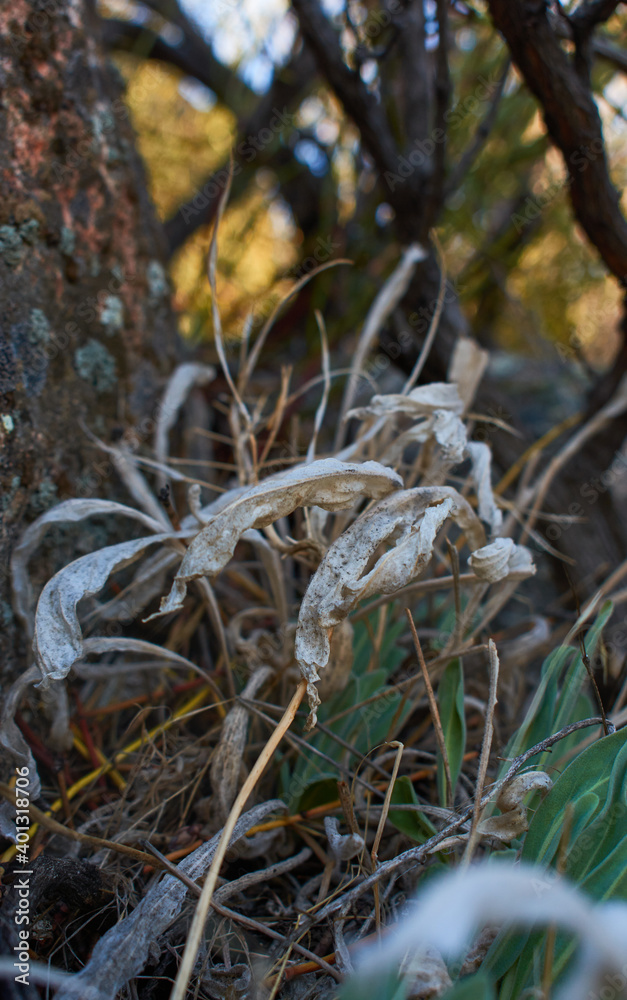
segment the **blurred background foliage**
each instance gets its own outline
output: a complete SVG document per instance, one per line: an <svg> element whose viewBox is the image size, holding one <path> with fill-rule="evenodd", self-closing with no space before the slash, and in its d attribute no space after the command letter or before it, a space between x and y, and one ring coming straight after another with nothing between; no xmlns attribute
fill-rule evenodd
<svg viewBox="0 0 627 1000"><path fill-rule="evenodd" d="M400 255L391 208L355 129L318 75L312 71L285 123L269 138L262 132L254 155L238 134L238 122L245 121L299 51L298 23L285 0L182 2L181 9L210 47L215 59L232 74L220 95L178 69L150 58L155 36L176 47L181 30L150 7L120 1L102 4L101 14L143 26L129 52L112 54L127 86L126 97L150 177L151 193L164 222L201 191L213 172L223 170L233 147L236 175L221 234L219 268L223 320L227 334L237 338L250 311L259 319L310 267L309 258L349 257L357 266L329 271L317 279L308 304L323 309L332 346L359 327L377 286ZM536 103L507 59L507 50L481 3L451 5L449 58L452 81L447 153L449 180L490 110L485 95L506 72L504 87L489 134L472 165L450 192L438 228L449 274L472 328L482 343L542 360L572 362L598 372L608 367L618 347L616 327L620 314L620 290L573 221L563 160L548 142ZM182 334L195 339L211 338L208 286L204 274L211 225L201 225L172 256L171 273ZM328 0L322 6L343 29L341 39L349 64L361 66L361 78L377 92L381 51L392 47L376 3ZM627 176L627 75L608 61L595 60L592 84L601 114L614 182L622 190ZM319 197L314 226L304 233L285 194L286 186L313 182ZM620 47L626 38L625 18L616 13L603 28L603 37ZM296 334L316 336L312 308L297 312ZM395 93L380 94L393 123ZM438 27L427 20L427 35ZM424 9L435 18L434 3Z"/></svg>

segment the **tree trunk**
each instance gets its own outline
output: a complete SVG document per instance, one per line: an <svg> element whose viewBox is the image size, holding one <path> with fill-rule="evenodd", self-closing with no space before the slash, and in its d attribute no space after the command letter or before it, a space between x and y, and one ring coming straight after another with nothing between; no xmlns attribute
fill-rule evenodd
<svg viewBox="0 0 627 1000"><path fill-rule="evenodd" d="M12 548L25 525L49 506L67 496L113 496L118 487L105 456L95 450L83 427L110 441L131 429L137 441L150 441L154 425L151 418L157 396L177 356L176 330L163 263L166 255L162 231L148 197L145 176L137 154L119 79L98 48L92 12L83 0L15 0L0 12L0 98L0 318L2 333L0 344L0 567L0 653L5 677L24 665L25 654L11 610L8 566ZM45 577L56 560L51 556L50 565L38 567Z"/></svg>

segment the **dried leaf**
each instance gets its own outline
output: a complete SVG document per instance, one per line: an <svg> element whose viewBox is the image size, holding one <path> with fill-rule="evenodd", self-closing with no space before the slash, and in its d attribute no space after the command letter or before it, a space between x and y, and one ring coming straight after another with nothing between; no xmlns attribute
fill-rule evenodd
<svg viewBox="0 0 627 1000"><path fill-rule="evenodd" d="M479 580L494 583L509 577L514 577L522 579L535 574L536 570L531 553L525 546L516 545L511 538L497 538L495 541L473 552L467 561Z"/></svg>
<svg viewBox="0 0 627 1000"><path fill-rule="evenodd" d="M119 503L96 499L70 499L59 504L47 511L35 520L24 532L14 550L11 560L13 603L15 614L29 636L32 637L32 618L31 614L32 590L28 573L28 563L49 526L55 523L77 522L92 516L115 514L134 519L145 525L150 530L161 533L163 525L144 513Z"/></svg>
<svg viewBox="0 0 627 1000"><path fill-rule="evenodd" d="M354 629L349 620L345 618L334 630L330 642L330 653L328 667L324 672L318 686L318 693L321 701L325 701L344 690L350 679L353 662L353 643Z"/></svg>
<svg viewBox="0 0 627 1000"><path fill-rule="evenodd" d="M483 528L469 504L455 489L448 487L419 487L412 490L400 491L382 500L356 520L332 545L312 578L301 605L296 636L295 653L301 672L308 682L308 693L311 711L308 727L315 725L315 710L320 701L315 683L328 664L330 649L330 631L341 622L360 601L373 594L388 595L409 584L427 564L431 557L436 533L450 516L467 535L471 549L485 540ZM382 555L371 570L362 576L380 546L387 542L394 546Z"/></svg>
<svg viewBox="0 0 627 1000"><path fill-rule="evenodd" d="M116 637L92 636L83 640L83 659L90 655L101 655L107 653L139 653L156 660L165 660L173 666L178 666L195 672L205 677L204 673L195 663L183 656L171 650L144 640L123 636ZM80 673L79 661L75 661L74 668ZM103 668L99 667L100 676L103 676Z"/></svg>
<svg viewBox="0 0 627 1000"><path fill-rule="evenodd" d="M363 839L359 834L353 833L343 835L339 833L339 821L337 817L332 817L326 816L324 820L325 833L326 833L331 855L338 862L348 861L362 852L365 848L365 843Z"/></svg>
<svg viewBox="0 0 627 1000"><path fill-rule="evenodd" d="M217 818L222 824L226 819L241 785L240 777L243 765L243 754L246 746L249 716L247 708L241 704L236 704L229 712L223 722L220 739L214 753L210 773L213 796L213 812L217 813ZM254 698L261 687L269 680L273 672L270 668L265 666L256 670L250 678L241 694L241 698Z"/></svg>
<svg viewBox="0 0 627 1000"><path fill-rule="evenodd" d="M448 375L449 381L456 384L460 396L464 405L464 410L467 410L474 400L477 390L489 361L489 352L483 349L472 339L466 336L460 336L457 340L449 368Z"/></svg>
<svg viewBox="0 0 627 1000"><path fill-rule="evenodd" d="M354 417L362 420L372 416L381 417L394 416L402 414L415 418L430 416L437 410L448 410L459 415L463 410L463 404L456 385L449 383L432 383L414 388L407 395L397 394L375 395L365 407L354 409L347 414L347 418Z"/></svg>
<svg viewBox="0 0 627 1000"><path fill-rule="evenodd" d="M199 363L183 363L176 368L169 380L157 412L157 422L154 441L155 456L158 462L167 464L168 458L168 436L169 432L176 422L181 407L193 387L207 384L215 378L215 369L211 366ZM167 478L162 473L159 480L161 485L165 484Z"/></svg>
<svg viewBox="0 0 627 1000"><path fill-rule="evenodd" d="M212 518L206 527L197 534L187 550L169 595L162 600L159 615L179 609L186 594L188 582L202 576L215 576L229 561L242 534L250 528L262 528L292 513L298 506L318 506L334 511L350 508L362 496L378 499L403 485L402 481L396 472L375 462L345 464L334 459L326 459L292 469L248 489Z"/></svg>
<svg viewBox="0 0 627 1000"><path fill-rule="evenodd" d="M478 510L479 517L491 527L493 534L497 533L502 523L502 513L496 504L491 483L491 451L486 443L470 441L467 446L466 455L471 459L471 476L477 492Z"/></svg>
<svg viewBox="0 0 627 1000"><path fill-rule="evenodd" d="M33 648L36 663L41 673L41 686L46 688L52 680L60 680L66 676L75 661L83 656L83 638L76 610L79 601L98 592L104 585L111 574L134 561L150 546L186 536L185 532L157 534L151 537L137 539L110 546L79 558L58 572L45 586L39 599L36 612Z"/></svg>

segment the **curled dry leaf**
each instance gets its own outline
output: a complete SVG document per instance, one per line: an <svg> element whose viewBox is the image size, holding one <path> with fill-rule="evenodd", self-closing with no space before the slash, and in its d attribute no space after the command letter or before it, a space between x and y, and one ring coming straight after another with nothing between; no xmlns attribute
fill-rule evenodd
<svg viewBox="0 0 627 1000"><path fill-rule="evenodd" d="M472 404L489 360L489 352L479 347L474 340L466 336L460 336L456 343L448 373L449 381L456 384L460 396L463 402L465 411Z"/></svg>
<svg viewBox="0 0 627 1000"><path fill-rule="evenodd" d="M393 416L404 414L414 418L426 417L431 415L438 410L446 410L459 414L463 411L463 404L456 385L449 383L432 383L428 385L419 386L410 391L407 395L397 394L375 395L365 407L353 409L346 416L362 419L372 416L381 417Z"/></svg>
<svg viewBox="0 0 627 1000"><path fill-rule="evenodd" d="M189 581L204 576L215 576L229 561L242 534L250 528L262 528L291 513L299 506L317 506L333 511L350 508L361 496L377 499L401 487L403 482L396 472L375 462L355 463L343 463L333 459L326 459L292 469L246 490L214 516L192 541L184 557L170 593L161 603L159 615L181 608Z"/></svg>
<svg viewBox="0 0 627 1000"><path fill-rule="evenodd" d="M221 824L225 821L240 787L240 777L243 766L243 756L246 745L249 717L249 712L243 704L237 704L229 712L223 722L220 739L213 755L210 773L213 794L212 809L218 812L217 818ZM255 671L248 681L242 693L242 698L254 698L259 690L273 674L272 669L264 666Z"/></svg>
<svg viewBox="0 0 627 1000"><path fill-rule="evenodd" d="M496 534L502 525L502 514L496 503L491 482L491 451L487 444L480 442L470 441L466 449L466 456L470 458L471 464L471 477L476 488L477 496L478 513L480 518L491 526L492 533Z"/></svg>
<svg viewBox="0 0 627 1000"><path fill-rule="evenodd" d="M324 701L344 690L350 679L353 662L353 643L354 629L349 620L345 618L334 630L330 642L330 654L328 666L323 675L318 686L318 692L320 699Z"/></svg>
<svg viewBox="0 0 627 1000"><path fill-rule="evenodd" d="M178 414L190 390L195 386L205 385L214 379L216 373L214 367L204 364L191 362L179 365L175 370L170 378L158 409L154 443L155 456L158 462L167 464L168 458L168 435L177 420ZM162 486L166 481L166 476L161 474L159 481Z"/></svg>
<svg viewBox="0 0 627 1000"><path fill-rule="evenodd" d="M315 684L319 679L319 672L328 666L330 650L330 631L344 620L360 601L374 594L390 595L410 583L427 564L431 557L436 533L450 516L465 533L471 548L480 547L485 540L484 531L476 515L466 500L452 487L420 487L410 490L400 491L382 500L356 520L332 545L311 580L301 605L296 636L296 657L302 674L308 682L308 693L311 712L307 727L315 726L316 708L321 703ZM365 572L380 546L385 543L393 546L379 558L373 568Z"/></svg>
<svg viewBox="0 0 627 1000"><path fill-rule="evenodd" d="M339 829L339 820L335 817L326 816L324 819L325 832L327 836L330 852L335 861L340 862L348 861L363 851L365 847L365 843L362 837L356 833L352 833L345 835L340 834Z"/></svg>
<svg viewBox="0 0 627 1000"><path fill-rule="evenodd" d="M161 533L164 525L148 515L120 503L96 499L70 499L59 504L47 511L35 520L24 532L14 550L11 560L13 603L15 614L29 636L32 636L31 606L32 602L32 591L28 571L28 563L32 555L36 550L49 526L55 524L81 521L91 516L116 515L131 518L143 524L150 530Z"/></svg>
<svg viewBox="0 0 627 1000"><path fill-rule="evenodd" d="M150 546L186 536L186 532L156 534L151 537L137 539L110 546L79 558L62 569L46 584L39 599L36 612L33 648L36 664L41 673L41 686L45 688L54 680L60 680L66 676L75 661L83 656L83 637L76 610L79 601L96 593L102 588L111 574L134 561Z"/></svg>
<svg viewBox="0 0 627 1000"><path fill-rule="evenodd" d="M473 552L467 561L479 580L494 583L512 576L521 579L535 574L536 570L531 553L525 546L517 545L509 538L497 538L495 541Z"/></svg>
<svg viewBox="0 0 627 1000"><path fill-rule="evenodd" d="M528 829L527 810L523 800L530 791L539 791L546 794L552 786L551 778L544 772L536 771L530 771L516 777L503 788L496 800L496 805L501 811L501 815L489 817L481 822L479 826L479 832L484 835L493 836L508 842L519 837Z"/></svg>

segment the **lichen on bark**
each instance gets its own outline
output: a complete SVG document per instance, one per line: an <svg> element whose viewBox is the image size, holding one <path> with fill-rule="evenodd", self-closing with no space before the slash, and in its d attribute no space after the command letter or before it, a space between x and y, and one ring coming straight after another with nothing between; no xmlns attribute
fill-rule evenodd
<svg viewBox="0 0 627 1000"><path fill-rule="evenodd" d="M141 423L154 409L158 394L177 357L176 331L165 280L155 295L156 278L166 259L163 236L148 196L143 167L137 154L118 76L106 62L86 0L54 0L53 5L16 0L0 9L0 58L3 71L3 100L0 106L0 156L6 168L0 173L0 408L2 414L0 466L0 602L11 603L7 567L14 541L42 504L73 495L99 457L81 428L81 422L106 438ZM0 639L0 655L10 674L23 666L26 656L11 622ZM114 496L120 485L111 476L99 484L100 494ZM55 567L41 566L42 575Z"/></svg>

